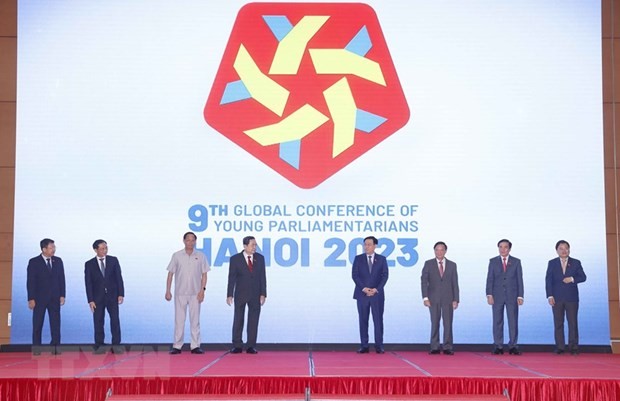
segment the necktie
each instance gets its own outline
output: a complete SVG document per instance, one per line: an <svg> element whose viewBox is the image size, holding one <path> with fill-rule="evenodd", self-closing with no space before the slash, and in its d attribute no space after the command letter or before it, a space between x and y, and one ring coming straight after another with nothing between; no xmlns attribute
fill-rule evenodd
<svg viewBox="0 0 620 401"><path fill-rule="evenodd" d="M101 271L103 276L105 277L105 271L106 269L104 260L106 259L102 258L100 260L99 258L100 262L101 267L100 265Z"/></svg>
<svg viewBox="0 0 620 401"><path fill-rule="evenodd" d="M372 256L370 255L368 255L368 263L369 271L371 274L372 270Z"/></svg>
<svg viewBox="0 0 620 401"><path fill-rule="evenodd" d="M503 271L506 272L507 266L506 262L506 258L504 257L502 258L503 262Z"/></svg>
<svg viewBox="0 0 620 401"><path fill-rule="evenodd" d="M46 264L49 270L51 271L52 269L50 258L46 258Z"/></svg>
<svg viewBox="0 0 620 401"><path fill-rule="evenodd" d="M444 273L443 261L439 261L439 272L441 277L443 277Z"/></svg>
<svg viewBox="0 0 620 401"><path fill-rule="evenodd" d="M248 256L248 266L251 273L253 270L253 265L252 261L251 256Z"/></svg>
<svg viewBox="0 0 620 401"><path fill-rule="evenodd" d="M566 272L567 261L566 259L562 259L561 262L563 274L567 273Z"/></svg>

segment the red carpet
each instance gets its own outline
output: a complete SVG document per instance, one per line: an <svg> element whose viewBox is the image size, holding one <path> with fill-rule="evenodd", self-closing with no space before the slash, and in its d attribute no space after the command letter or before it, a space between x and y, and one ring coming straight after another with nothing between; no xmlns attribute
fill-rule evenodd
<svg viewBox="0 0 620 401"><path fill-rule="evenodd" d="M107 390L111 387L115 396L145 394L202 394L204 399L225 399L227 398L204 398L209 395L267 396L259 399L289 399L285 395L300 395L302 400L306 387L310 389L313 400L342 399L346 396L360 396L354 399L386 399L381 396L482 394L499 396L507 388L513 401L550 401L573 400L585 401L620 400L620 355L603 354L557 355L542 353L525 353L520 356L496 356L488 353L458 352L454 356L430 355L424 352L388 352L382 356L374 353L359 355L353 352L310 352L262 351L257 355L240 354L234 355L212 350L202 355L193 355L188 352L172 356L164 352L136 352L119 355L97 355L81 352L66 352L58 356L47 354L33 356L28 353L0 353L0 400L19 401L67 400L104 401Z"/></svg>

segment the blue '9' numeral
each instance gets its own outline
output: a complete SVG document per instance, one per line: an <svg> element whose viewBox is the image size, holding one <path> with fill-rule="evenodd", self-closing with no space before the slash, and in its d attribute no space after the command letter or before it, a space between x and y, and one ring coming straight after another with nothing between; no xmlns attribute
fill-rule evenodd
<svg viewBox="0 0 620 401"><path fill-rule="evenodd" d="M189 219L194 223L189 223L189 229L193 231L202 232L206 230L208 226L208 213L207 208L203 205L198 204L190 207L188 211L188 215Z"/></svg>

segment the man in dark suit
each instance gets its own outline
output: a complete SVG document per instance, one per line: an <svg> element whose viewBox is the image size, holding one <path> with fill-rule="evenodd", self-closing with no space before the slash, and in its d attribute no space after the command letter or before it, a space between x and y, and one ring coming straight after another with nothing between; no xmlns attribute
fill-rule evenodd
<svg viewBox="0 0 620 401"><path fill-rule="evenodd" d="M506 312L509 329L509 353L515 355L522 355L517 345L518 337L518 307L524 303L524 291L521 261L517 258L509 255L513 243L506 239L502 239L498 243L499 256L490 259L488 270L486 286L487 302L492 305L494 346L493 354L503 354L504 330L504 308Z"/></svg>
<svg viewBox="0 0 620 401"><path fill-rule="evenodd" d="M63 261L55 255L56 248L53 240L47 238L40 241L41 254L29 260L27 271L27 282L28 304L29 309L33 310L33 333L32 338L33 344L32 351L34 355L40 355L42 347L42 329L45 317L45 312L47 311L50 323L52 354L61 354L59 347L61 341L60 318L60 308L65 302L65 279Z"/></svg>
<svg viewBox="0 0 620 401"><path fill-rule="evenodd" d="M369 336L368 332L369 318L371 311L373 320L374 329L375 351L380 354L384 354L383 341L383 319L385 296L384 291L384 287L388 279L389 272L386 257L375 253L375 249L379 241L373 236L369 236L364 239L364 247L365 253L356 256L353 263L352 272L352 278L355 284L353 297L357 302L361 346L357 352L360 353L369 353Z"/></svg>
<svg viewBox="0 0 620 401"><path fill-rule="evenodd" d="M578 353L578 344L579 340L578 331L578 319L577 319L579 303L578 283L585 282L587 278L580 261L569 257L570 251L570 245L566 240L561 240L556 243L555 249L559 257L549 261L546 276L546 292L549 304L552 306L554 325L554 333L556 348L554 352L558 354L563 354L565 347L564 324L564 317L565 313L568 324L569 344L570 353L574 355Z"/></svg>
<svg viewBox="0 0 620 401"><path fill-rule="evenodd" d="M426 261L422 270L421 281L422 294L424 305L429 308L431 319L431 347L430 354L440 354L440 348L439 334L440 324L440 319L443 319L443 352L447 355L453 355L453 334L452 327L454 310L457 309L459 302L459 292L457 266L456 263L445 258L447 246L444 242L440 241L434 245L435 258Z"/></svg>
<svg viewBox="0 0 620 401"><path fill-rule="evenodd" d="M121 341L121 332L119 316L119 305L123 303L124 297L124 287L120 264L116 257L108 255L108 247L106 241L99 239L92 243L96 256L85 263L85 283L87 298L90 309L93 314L95 348L94 353L98 354L105 353L104 340L105 336L104 332L105 310L107 309L110 319L112 339L112 353L123 353L123 349L120 345Z"/></svg>
<svg viewBox="0 0 620 401"><path fill-rule="evenodd" d="M241 353L243 349L242 336L246 305L248 309L247 340L247 354L257 354L256 346L258 326L261 307L266 301L266 276L264 256L256 252L256 239L252 236L245 236L243 240L243 251L230 257L226 303L230 306L234 302L234 318L232 332L233 347L230 353Z"/></svg>

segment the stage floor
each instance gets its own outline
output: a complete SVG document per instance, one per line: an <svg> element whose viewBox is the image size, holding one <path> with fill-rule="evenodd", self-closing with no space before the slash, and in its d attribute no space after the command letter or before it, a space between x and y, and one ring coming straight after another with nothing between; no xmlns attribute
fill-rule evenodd
<svg viewBox="0 0 620 401"><path fill-rule="evenodd" d="M308 386L315 393L338 394L473 394L500 394L503 388L509 389L512 400L613 399L620 395L620 355L602 354L557 355L549 353L525 353L519 356L474 352L458 352L454 355L430 355L426 352L404 351L362 354L339 351L261 351L256 355L209 351L202 355L191 354L186 351L179 355L170 355L164 351L130 351L123 354L95 355L89 352L66 351L60 355L43 354L39 356L21 352L0 353L0 399L5 400L40 400L33 395L25 398L30 385L40 386L39 393L62 384L64 391L89 391L96 385L99 393L108 386L119 394L158 393L205 393L270 394L301 392ZM96 401L105 399L92 394L88 399ZM54 400L77 399L58 395ZM580 398L566 398L578 391ZM18 391L24 397L11 399ZM59 395L63 390L55 388Z"/></svg>
<svg viewBox="0 0 620 401"><path fill-rule="evenodd" d="M331 352L262 351L255 355L245 354L231 354L219 351L207 351L202 356L187 352L177 355L154 351L127 352L119 355L113 354L96 355L88 352L65 352L60 355L43 354L39 356L18 352L0 353L0 378L38 378L153 377L266 376L293 377L465 377L488 378L527 378L620 379L620 355L602 354L557 355L548 353L525 353L519 356L505 355L495 355L479 352L456 352L454 356L440 355L430 355L425 352L387 352L382 355L373 352L366 354L339 351Z"/></svg>

